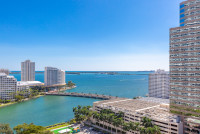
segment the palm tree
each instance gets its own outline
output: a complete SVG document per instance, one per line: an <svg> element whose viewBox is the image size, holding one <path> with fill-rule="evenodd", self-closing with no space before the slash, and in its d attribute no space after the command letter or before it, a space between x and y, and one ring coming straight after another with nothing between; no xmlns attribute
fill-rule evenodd
<svg viewBox="0 0 200 134"><path fill-rule="evenodd" d="M138 122L137 121L134 125L135 130L138 131L139 131L140 123Z"/></svg>
<svg viewBox="0 0 200 134"><path fill-rule="evenodd" d="M146 128L146 134L155 134L155 129L151 127L147 127L149 128Z"/></svg>
<svg viewBox="0 0 200 134"><path fill-rule="evenodd" d="M142 124L145 128L149 127L153 127L152 120L146 117L143 117L142 120Z"/></svg>
<svg viewBox="0 0 200 134"><path fill-rule="evenodd" d="M120 118L124 117L124 113L120 111L118 114L119 119Z"/></svg>
<svg viewBox="0 0 200 134"><path fill-rule="evenodd" d="M93 111L93 118L97 120L97 122L99 122L100 116L100 114L99 113L95 111L94 113Z"/></svg>
<svg viewBox="0 0 200 134"><path fill-rule="evenodd" d="M117 119L113 119L113 123L112 121L113 126L115 126L116 132L117 134L117 128L118 124Z"/></svg>
<svg viewBox="0 0 200 134"><path fill-rule="evenodd" d="M103 123L103 127L104 129L106 119L106 115L108 115L103 112L101 112L100 115L100 121L104 122Z"/></svg>
<svg viewBox="0 0 200 134"><path fill-rule="evenodd" d="M155 134L161 134L160 129L158 126L154 125L153 127Z"/></svg>
<svg viewBox="0 0 200 134"><path fill-rule="evenodd" d="M130 129L130 123L123 123L122 125L123 127L124 132L125 131L129 131Z"/></svg>
<svg viewBox="0 0 200 134"><path fill-rule="evenodd" d="M112 126L111 126L114 119L114 116L116 116L112 113L111 112L108 116L108 123L110 124L111 130L111 134L112 132Z"/></svg>
<svg viewBox="0 0 200 134"><path fill-rule="evenodd" d="M144 127L140 127L139 130L140 134L146 134L146 129Z"/></svg>
<svg viewBox="0 0 200 134"><path fill-rule="evenodd" d="M138 126L137 126L132 122L129 123L130 130L135 131L137 130Z"/></svg>
<svg viewBox="0 0 200 134"><path fill-rule="evenodd" d="M116 134L118 130L117 131L117 126L118 128L121 124L122 126L123 120L122 118L115 118L113 121L113 125L114 125L116 129Z"/></svg>

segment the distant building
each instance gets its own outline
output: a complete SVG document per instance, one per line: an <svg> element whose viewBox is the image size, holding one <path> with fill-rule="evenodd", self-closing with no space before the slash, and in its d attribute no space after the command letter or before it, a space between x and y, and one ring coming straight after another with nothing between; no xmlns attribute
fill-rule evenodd
<svg viewBox="0 0 200 134"><path fill-rule="evenodd" d="M6 73L4 74L9 75L9 70L7 69L0 69L0 73Z"/></svg>
<svg viewBox="0 0 200 134"><path fill-rule="evenodd" d="M11 93L16 93L17 87L17 80L13 77L15 76L8 76L8 75L4 73L0 73L0 99L5 100L10 100L14 99L14 94Z"/></svg>
<svg viewBox="0 0 200 134"><path fill-rule="evenodd" d="M35 62L31 62L30 60L26 60L25 62L21 62L21 81L35 81Z"/></svg>
<svg viewBox="0 0 200 134"><path fill-rule="evenodd" d="M153 97L167 99L169 98L169 72L167 72L163 70L158 70L154 73L149 74L149 97Z"/></svg>
<svg viewBox="0 0 200 134"><path fill-rule="evenodd" d="M45 84L39 81L18 81L17 84L17 91L21 91L28 90L33 87L38 86L42 86Z"/></svg>
<svg viewBox="0 0 200 134"><path fill-rule="evenodd" d="M66 84L65 81L65 72L66 71L62 70L52 67L45 67L45 86L59 85L63 85Z"/></svg>

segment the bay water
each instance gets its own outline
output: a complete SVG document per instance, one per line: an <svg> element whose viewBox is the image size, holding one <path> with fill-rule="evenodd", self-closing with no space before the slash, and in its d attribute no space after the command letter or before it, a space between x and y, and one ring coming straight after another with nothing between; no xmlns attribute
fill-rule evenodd
<svg viewBox="0 0 200 134"><path fill-rule="evenodd" d="M11 105L6 107L0 108L0 123L9 123L13 127L19 124L26 123L33 123L37 125L46 126L51 125L56 123L68 121L73 118L73 113L72 108L80 105L84 106L88 105L92 105L92 103L96 101L101 101L97 99L85 98L74 97L60 96L45 96L35 99L34 99L16 104ZM94 93L123 97L132 98L138 96L145 96L148 92L148 74L152 72L144 72L116 72L116 74L103 73L87 72L75 74L66 74L66 82L71 81L75 83L77 87L75 89L67 90L66 92ZM36 73L36 80L39 81L44 82L44 74L44 72ZM21 80L21 76L19 72L18 74L11 74L19 81Z"/></svg>

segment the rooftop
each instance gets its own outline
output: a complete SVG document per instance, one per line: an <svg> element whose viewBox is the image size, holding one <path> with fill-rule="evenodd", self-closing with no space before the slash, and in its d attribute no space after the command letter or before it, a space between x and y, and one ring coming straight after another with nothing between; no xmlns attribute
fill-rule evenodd
<svg viewBox="0 0 200 134"><path fill-rule="evenodd" d="M8 78L14 78L14 76L10 76L4 73L0 73L0 76L6 76Z"/></svg>
<svg viewBox="0 0 200 134"><path fill-rule="evenodd" d="M40 86L38 85L43 85L45 84L39 81L18 81L17 84L19 86L38 86L36 85Z"/></svg>
<svg viewBox="0 0 200 134"><path fill-rule="evenodd" d="M4 73L0 73L0 76L6 76L6 74Z"/></svg>
<svg viewBox="0 0 200 134"><path fill-rule="evenodd" d="M170 113L169 112L169 100L167 99L163 99L148 97L144 98L138 99L118 99L110 100L95 102L94 104L98 105L98 106L115 111L120 111L131 114L140 114L148 117L152 119L163 120L163 121L172 122L177 122L177 116Z"/></svg>

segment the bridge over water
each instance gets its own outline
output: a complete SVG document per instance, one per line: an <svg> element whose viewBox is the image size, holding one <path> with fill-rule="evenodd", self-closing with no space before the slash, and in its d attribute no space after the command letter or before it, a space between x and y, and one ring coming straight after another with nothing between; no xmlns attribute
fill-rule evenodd
<svg viewBox="0 0 200 134"><path fill-rule="evenodd" d="M58 92L54 93L46 93L46 95L59 96L67 96L78 97L91 98L98 99L107 100L119 98L119 97L110 96L106 95L93 94L81 93L72 92L68 93L67 92L63 93L61 92Z"/></svg>

